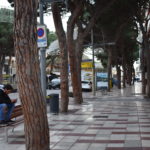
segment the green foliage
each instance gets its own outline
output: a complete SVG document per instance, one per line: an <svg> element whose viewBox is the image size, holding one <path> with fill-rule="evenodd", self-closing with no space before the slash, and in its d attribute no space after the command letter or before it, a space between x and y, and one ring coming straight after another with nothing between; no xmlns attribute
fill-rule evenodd
<svg viewBox="0 0 150 150"><path fill-rule="evenodd" d="M102 51L102 52L96 54L97 59L100 60L104 68L107 68L107 65L108 55L106 51Z"/></svg>
<svg viewBox="0 0 150 150"><path fill-rule="evenodd" d="M0 23L0 48L1 46L0 54L11 55L13 54L13 50L14 46L13 41L13 25L9 23Z"/></svg>
<svg viewBox="0 0 150 150"><path fill-rule="evenodd" d="M48 46L54 41L57 39L57 36L55 32L51 31L50 32L47 28L47 36L48 42Z"/></svg>

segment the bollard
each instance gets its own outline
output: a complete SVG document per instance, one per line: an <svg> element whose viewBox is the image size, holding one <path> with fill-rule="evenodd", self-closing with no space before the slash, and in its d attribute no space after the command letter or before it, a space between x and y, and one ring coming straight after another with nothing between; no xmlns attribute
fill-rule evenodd
<svg viewBox="0 0 150 150"><path fill-rule="evenodd" d="M51 94L47 96L51 97L50 98L50 113L58 114L59 112L59 94Z"/></svg>

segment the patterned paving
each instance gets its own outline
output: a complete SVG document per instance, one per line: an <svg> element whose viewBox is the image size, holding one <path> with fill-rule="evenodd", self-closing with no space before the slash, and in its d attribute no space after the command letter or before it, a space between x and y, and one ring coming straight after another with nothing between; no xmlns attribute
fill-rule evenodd
<svg viewBox="0 0 150 150"><path fill-rule="evenodd" d="M119 94L120 90L117 94L118 98L113 91L110 95L101 98L100 93L98 96L91 98L84 98L84 102L83 105L74 105L72 98L70 101L69 110L69 114L63 114L55 115L48 113L48 117L50 130L50 137L51 135L50 144L51 150L150 150L150 101L142 99L141 95L136 96L131 93L132 89L128 88L126 92L122 95ZM17 127L14 134L10 133L9 142L7 145L4 141L3 131L0 130L0 150L4 149L11 150L25 150L24 142L25 143L23 133L23 125ZM127 98L124 94L128 94ZM115 101L115 96L117 98Z"/></svg>

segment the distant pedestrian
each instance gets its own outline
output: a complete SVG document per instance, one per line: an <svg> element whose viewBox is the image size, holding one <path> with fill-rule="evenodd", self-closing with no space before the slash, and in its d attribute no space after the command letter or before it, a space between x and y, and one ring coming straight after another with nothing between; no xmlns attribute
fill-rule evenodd
<svg viewBox="0 0 150 150"><path fill-rule="evenodd" d="M0 126L3 125L7 125L8 123L15 122L10 119L10 118L16 102L17 102L17 99L9 99L11 98L7 95L9 94L13 91L13 87L9 84L5 85L3 89L0 89Z"/></svg>

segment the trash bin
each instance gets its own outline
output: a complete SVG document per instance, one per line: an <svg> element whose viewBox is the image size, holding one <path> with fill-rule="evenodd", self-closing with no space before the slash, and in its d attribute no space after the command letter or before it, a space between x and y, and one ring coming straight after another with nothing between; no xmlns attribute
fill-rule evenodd
<svg viewBox="0 0 150 150"><path fill-rule="evenodd" d="M56 114L60 113L59 112L59 94L52 94L48 95L50 99L50 112Z"/></svg>

